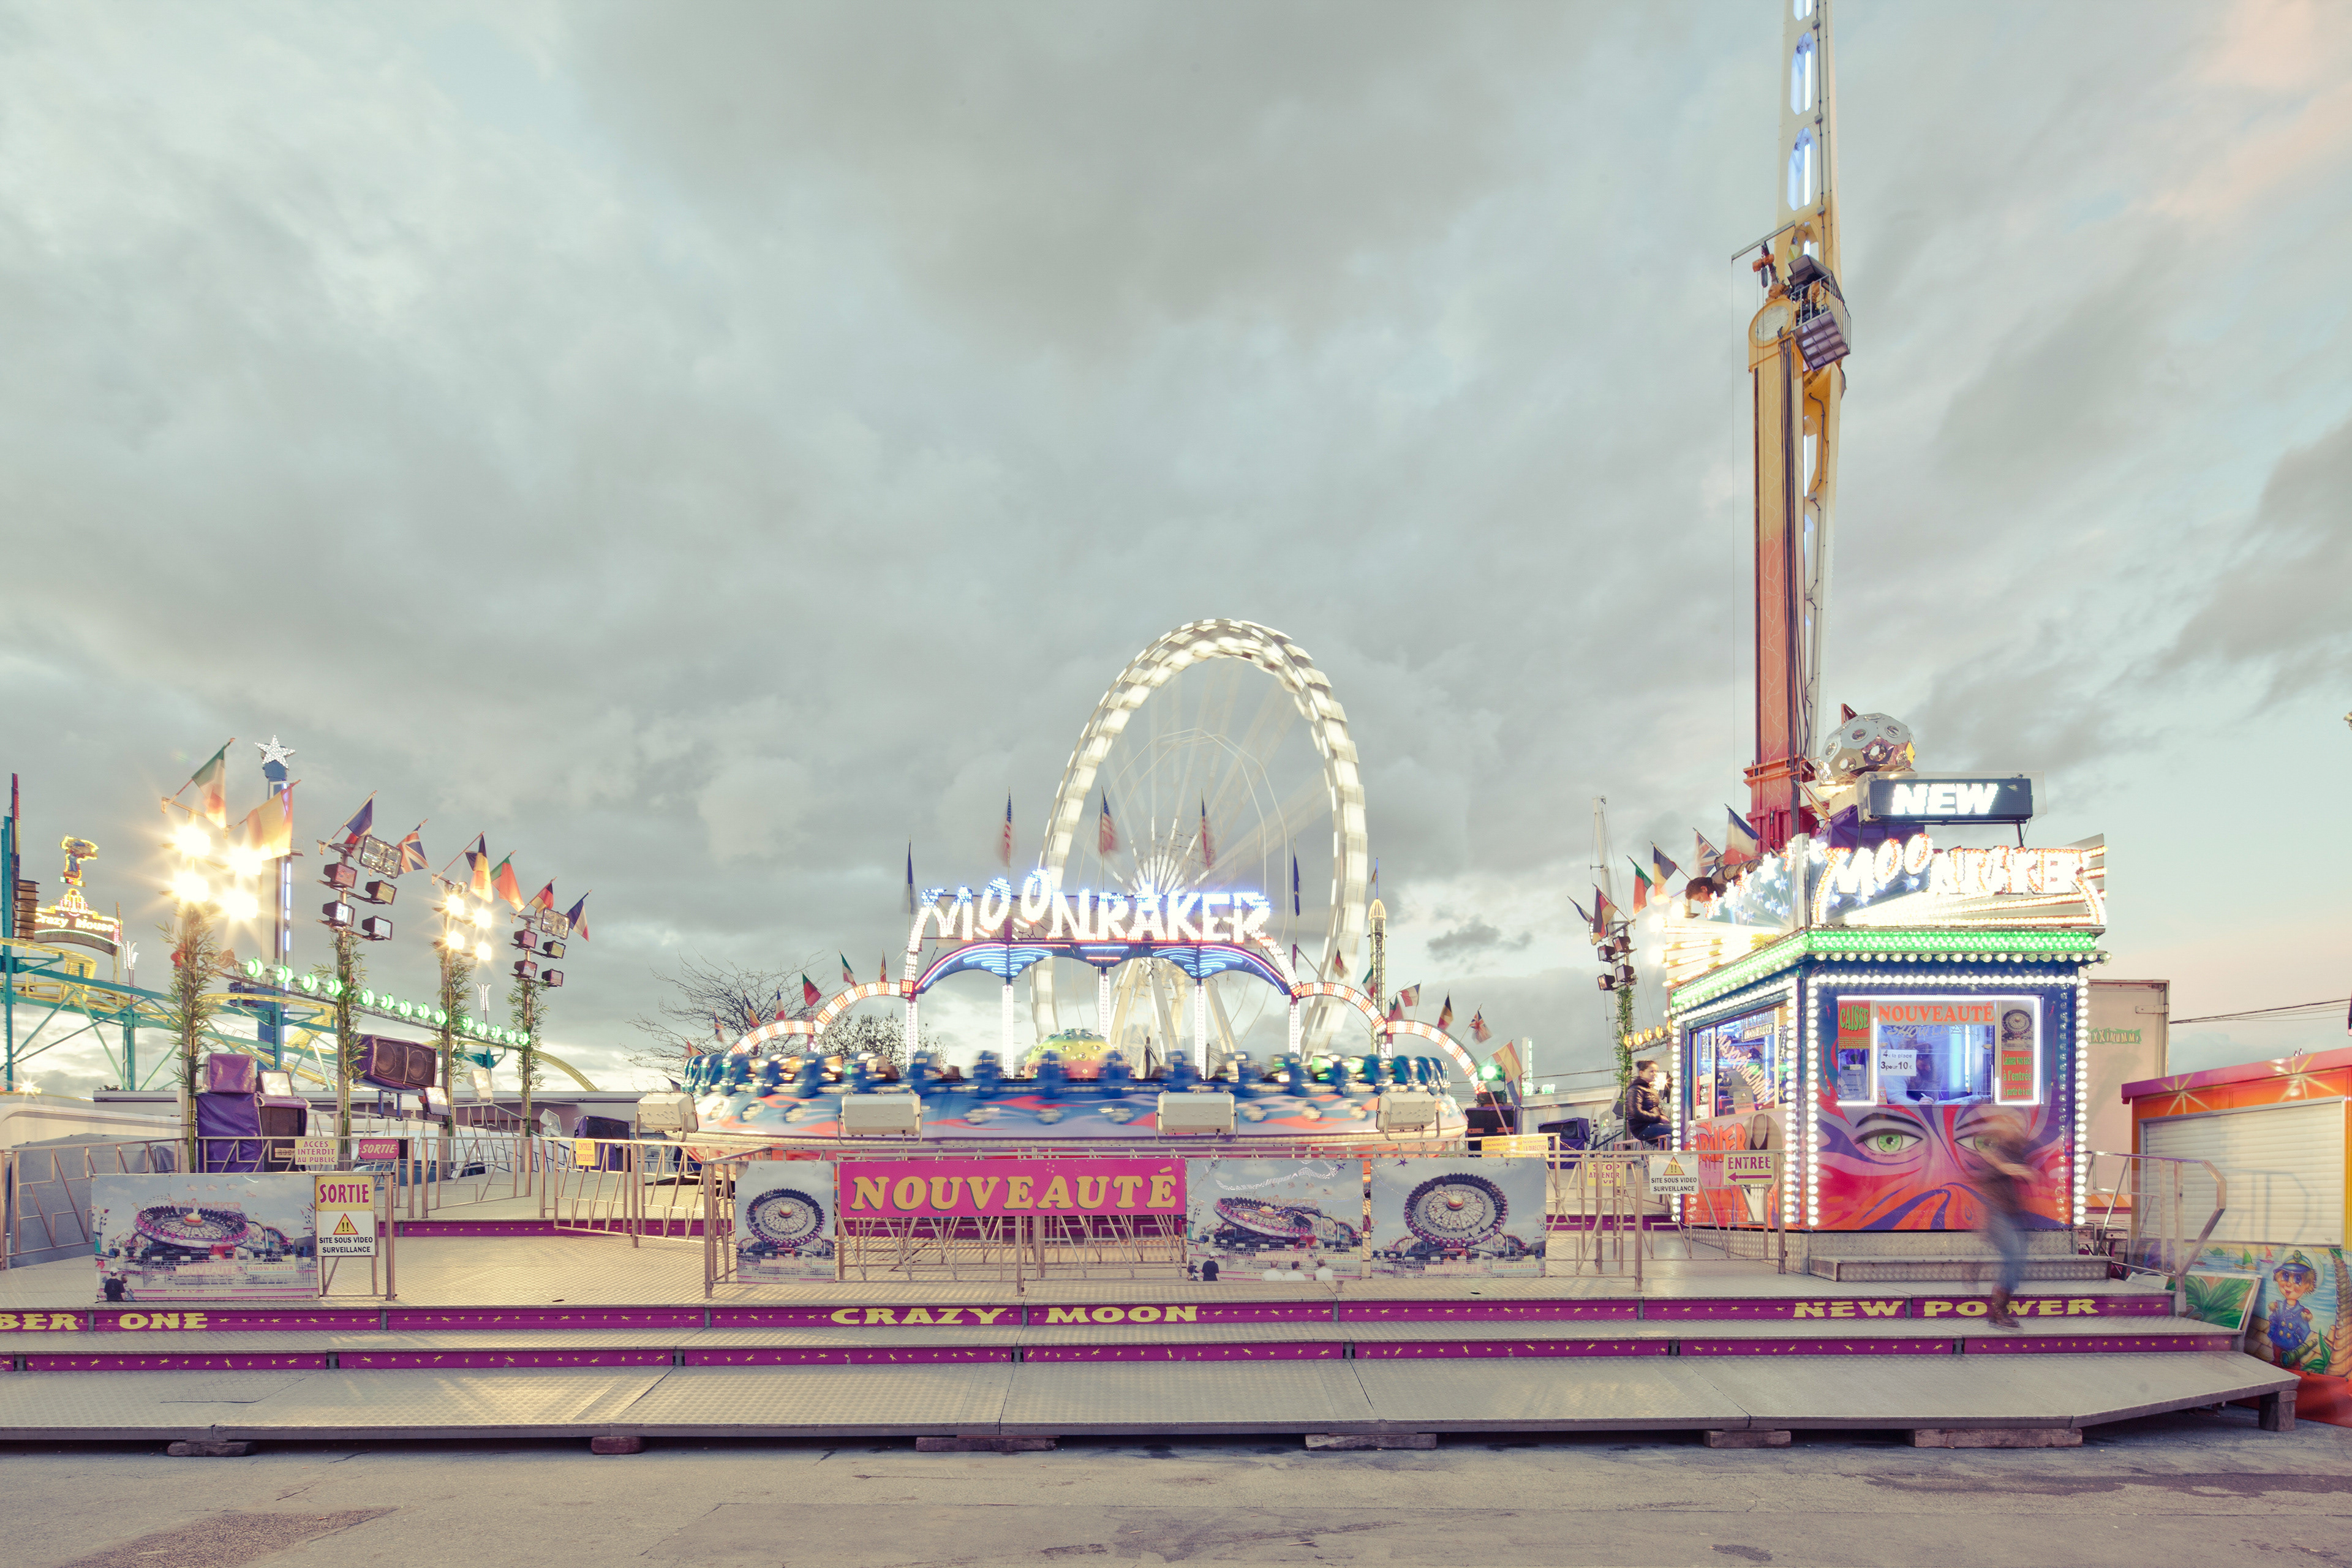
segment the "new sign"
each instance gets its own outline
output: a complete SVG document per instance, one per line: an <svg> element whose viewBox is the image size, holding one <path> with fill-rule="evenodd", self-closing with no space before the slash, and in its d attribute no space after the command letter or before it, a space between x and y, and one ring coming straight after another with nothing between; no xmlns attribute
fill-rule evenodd
<svg viewBox="0 0 2352 1568"><path fill-rule="evenodd" d="M2033 814L2032 782L2029 777L1981 777L1916 774L1892 778L1873 778L1867 782L1864 813L1873 819L1907 822L2015 824L2030 820Z"/></svg>

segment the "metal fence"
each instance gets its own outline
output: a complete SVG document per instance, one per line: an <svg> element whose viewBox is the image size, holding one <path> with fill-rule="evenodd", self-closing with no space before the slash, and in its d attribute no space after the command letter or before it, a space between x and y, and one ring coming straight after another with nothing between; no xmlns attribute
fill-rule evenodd
<svg viewBox="0 0 2352 1568"><path fill-rule="evenodd" d="M5 1204L5 1215L0 1215L0 1268L92 1256L95 1243L90 1226L90 1180L100 1175L159 1173L181 1170L186 1155L184 1142L174 1139L118 1140L96 1139L68 1142L52 1142L0 1150L0 1204Z"/></svg>

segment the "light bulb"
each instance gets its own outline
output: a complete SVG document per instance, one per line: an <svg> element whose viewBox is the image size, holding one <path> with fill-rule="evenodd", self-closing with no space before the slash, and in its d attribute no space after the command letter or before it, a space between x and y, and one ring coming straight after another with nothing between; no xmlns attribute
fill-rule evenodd
<svg viewBox="0 0 2352 1568"><path fill-rule="evenodd" d="M452 894L446 906L446 914L453 921L463 922L468 918L468 908L462 898Z"/></svg>
<svg viewBox="0 0 2352 1568"><path fill-rule="evenodd" d="M210 887L203 877L192 870L185 870L173 878L170 885L170 890L175 899L184 904L202 904L210 899Z"/></svg>
<svg viewBox="0 0 2352 1568"><path fill-rule="evenodd" d="M191 858L203 858L211 855L212 846L210 836L201 825L192 821L183 825L173 835L173 843L181 853Z"/></svg>
<svg viewBox="0 0 2352 1568"><path fill-rule="evenodd" d="M472 923L478 928L487 928L492 923L492 912L489 906L486 903L474 909L469 917Z"/></svg>
<svg viewBox="0 0 2352 1568"><path fill-rule="evenodd" d="M227 864L234 874L240 876L249 876L255 874L260 868L263 858L249 847L239 846L229 848L226 853Z"/></svg>
<svg viewBox="0 0 2352 1568"><path fill-rule="evenodd" d="M233 921L249 921L257 917L259 910L258 903L253 893L242 889L228 889L220 895L219 906L226 916Z"/></svg>
<svg viewBox="0 0 2352 1568"><path fill-rule="evenodd" d="M492 955L493 950L491 944L487 942L482 942L478 943L475 949L475 955L478 961L488 963Z"/></svg>

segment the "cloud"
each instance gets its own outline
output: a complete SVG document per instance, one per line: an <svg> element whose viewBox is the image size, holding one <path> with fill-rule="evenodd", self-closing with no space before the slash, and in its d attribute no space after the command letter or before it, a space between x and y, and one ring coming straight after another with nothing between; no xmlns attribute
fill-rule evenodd
<svg viewBox="0 0 2352 1568"><path fill-rule="evenodd" d="M1429 940L1425 947L1433 958L1450 961L1492 952L1514 952L1527 948L1532 941L1532 932L1523 932L1515 938L1506 938L1501 931L1482 919L1474 917L1470 921Z"/></svg>

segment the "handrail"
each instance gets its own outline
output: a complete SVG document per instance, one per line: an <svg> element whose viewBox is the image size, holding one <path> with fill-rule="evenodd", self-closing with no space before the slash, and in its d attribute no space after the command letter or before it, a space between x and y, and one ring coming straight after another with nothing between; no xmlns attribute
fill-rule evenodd
<svg viewBox="0 0 2352 1568"><path fill-rule="evenodd" d="M2085 1214L2090 1213L2089 1195L2099 1191L2094 1180L2099 1159L2123 1160L2126 1177L2158 1163L2173 1168L2168 1212L2174 1221L2167 1246L2170 1267L2166 1274L2177 1303L2185 1300L2185 1276L2203 1252L2227 1207L2227 1181L2221 1169L2203 1158L2091 1151L2091 1162L2083 1173ZM2192 1244L2187 1241L2183 1205L2182 1168L2191 1164L2202 1166L2214 1183L2215 1204ZM2144 1181L2132 1184L2133 1204L2131 1227L2126 1242L2126 1267L2140 1267L2133 1255L2142 1238ZM2106 1214L2112 1225L2116 1188L2109 1188Z"/></svg>

